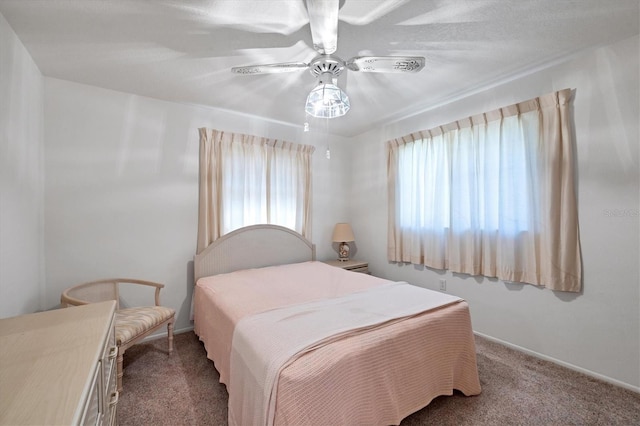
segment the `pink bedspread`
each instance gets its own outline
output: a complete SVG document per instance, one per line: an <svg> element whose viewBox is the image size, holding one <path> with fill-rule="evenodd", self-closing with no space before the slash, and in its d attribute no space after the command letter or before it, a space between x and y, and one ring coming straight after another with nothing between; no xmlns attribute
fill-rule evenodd
<svg viewBox="0 0 640 426"><path fill-rule="evenodd" d="M209 358L213 360L220 375L220 382L228 384L232 340L235 324L243 317L268 310L300 303L337 297L368 288L387 284L387 280L364 274L356 274L318 262L306 262L295 264L245 270L198 279L194 292L194 331L204 342Z"/></svg>
<svg viewBox="0 0 640 426"><path fill-rule="evenodd" d="M480 390L475 357L475 349L468 307L463 301L379 329L343 339L307 353L281 371L274 424L398 424L401 419L425 406L436 396L451 394L455 388L468 395L478 394ZM199 279L195 291L195 330L205 344L209 359L213 360L221 376L221 381L228 384L232 336L235 325L244 316L292 304L335 297L371 287L382 286L389 281L332 267L318 262L306 263L250 270Z"/></svg>

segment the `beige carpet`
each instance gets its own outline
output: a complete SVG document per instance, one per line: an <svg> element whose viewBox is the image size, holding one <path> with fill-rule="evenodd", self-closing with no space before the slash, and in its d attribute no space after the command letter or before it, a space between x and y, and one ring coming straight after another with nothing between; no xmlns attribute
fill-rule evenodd
<svg viewBox="0 0 640 426"><path fill-rule="evenodd" d="M402 422L403 426L420 425L640 425L640 394L607 384L548 362L531 357L482 338L476 337L477 359L483 392L479 396L467 397L458 394L436 398L430 405L408 417ZM137 345L127 350L124 361L124 389L118 405L118 422L122 425L225 425L227 417L227 395L225 386L218 382L219 375L193 332L175 335L175 350L170 358L166 353L166 338Z"/></svg>

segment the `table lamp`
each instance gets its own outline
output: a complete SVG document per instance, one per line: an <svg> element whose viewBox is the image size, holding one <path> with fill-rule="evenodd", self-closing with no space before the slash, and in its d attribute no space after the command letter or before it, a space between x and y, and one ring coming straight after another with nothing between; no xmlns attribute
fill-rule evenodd
<svg viewBox="0 0 640 426"><path fill-rule="evenodd" d="M354 235L351 226L347 223L337 223L334 229L332 241L340 243L339 248L339 256L338 260L343 261L349 260L349 245L346 243L355 241Z"/></svg>

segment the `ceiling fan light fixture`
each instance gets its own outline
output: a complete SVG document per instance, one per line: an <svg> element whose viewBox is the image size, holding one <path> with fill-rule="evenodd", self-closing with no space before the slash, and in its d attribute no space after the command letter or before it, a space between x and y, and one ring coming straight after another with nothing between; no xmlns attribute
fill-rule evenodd
<svg viewBox="0 0 640 426"><path fill-rule="evenodd" d="M393 73L414 73L420 71L425 65L425 57L403 56L359 56L351 58L346 62L334 54L337 48L338 18L339 9L344 0L304 0L309 18L309 24L314 49L319 53L310 63L299 62L279 63L233 67L232 72L246 75L287 72L291 72L302 69L308 69L313 76L318 77L318 84L308 95L305 106L305 110L308 115L318 118L336 118L344 115L350 110L350 101L346 93L337 86L337 78L345 71Z"/></svg>
<svg viewBox="0 0 640 426"><path fill-rule="evenodd" d="M309 115L318 118L336 118L344 115L350 110L350 102L347 94L336 85L331 83L326 83L320 82L309 94L306 101L305 110Z"/></svg>

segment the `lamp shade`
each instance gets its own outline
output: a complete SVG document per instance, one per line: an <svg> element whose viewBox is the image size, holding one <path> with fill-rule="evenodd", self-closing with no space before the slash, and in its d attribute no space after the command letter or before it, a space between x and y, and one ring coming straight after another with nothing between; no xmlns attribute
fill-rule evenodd
<svg viewBox="0 0 640 426"><path fill-rule="evenodd" d="M332 239L333 242L349 242L356 241L350 224L346 223L337 223L335 226Z"/></svg>

